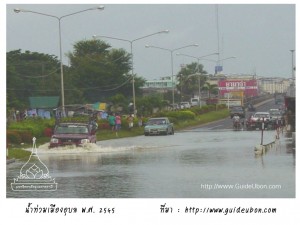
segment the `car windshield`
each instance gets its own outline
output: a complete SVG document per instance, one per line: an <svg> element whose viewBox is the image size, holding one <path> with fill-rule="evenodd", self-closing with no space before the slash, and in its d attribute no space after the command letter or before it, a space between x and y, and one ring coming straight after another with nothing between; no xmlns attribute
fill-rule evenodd
<svg viewBox="0 0 300 225"><path fill-rule="evenodd" d="M148 121L148 125L161 125L166 124L166 120L164 119L151 119Z"/></svg>
<svg viewBox="0 0 300 225"><path fill-rule="evenodd" d="M264 118L269 117L269 114L255 114L255 117L258 118Z"/></svg>
<svg viewBox="0 0 300 225"><path fill-rule="evenodd" d="M278 111L273 111L269 113L272 115L275 116L280 116L282 114Z"/></svg>
<svg viewBox="0 0 300 225"><path fill-rule="evenodd" d="M238 112L243 111L241 108L235 108L231 110L234 111Z"/></svg>
<svg viewBox="0 0 300 225"><path fill-rule="evenodd" d="M58 134L88 134L88 128L85 126L78 126L74 125L71 125L67 126L58 126L56 129L55 133Z"/></svg>
<svg viewBox="0 0 300 225"><path fill-rule="evenodd" d="M232 107L231 110L243 110L243 108L238 106L234 106L236 107Z"/></svg>

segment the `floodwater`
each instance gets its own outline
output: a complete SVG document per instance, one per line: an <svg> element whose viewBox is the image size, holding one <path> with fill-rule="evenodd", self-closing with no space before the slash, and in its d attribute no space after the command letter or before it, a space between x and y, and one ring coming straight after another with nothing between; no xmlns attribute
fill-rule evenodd
<svg viewBox="0 0 300 225"><path fill-rule="evenodd" d="M11 184L20 174L20 170L26 161L18 162L7 165L7 198L14 198L295 198L295 151L291 144L291 138L282 135L272 148L263 155L256 156L253 148L261 142L261 136L260 131L234 131L230 130L206 131L196 129L177 133L167 136L141 136L130 138L122 138L99 142L84 148L61 148L48 150L47 145L37 147L37 151L39 158L47 167L51 176L57 184L57 189L53 191L12 191ZM273 141L275 135L274 131L266 131L264 135L264 144Z"/></svg>

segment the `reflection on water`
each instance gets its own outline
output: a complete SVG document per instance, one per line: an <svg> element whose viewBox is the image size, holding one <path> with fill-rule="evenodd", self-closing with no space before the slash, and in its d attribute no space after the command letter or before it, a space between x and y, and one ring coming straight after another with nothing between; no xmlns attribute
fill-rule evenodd
<svg viewBox="0 0 300 225"><path fill-rule="evenodd" d="M147 198L151 197L162 198L180 198L185 197L189 198L224 197L295 197L295 154L293 149L285 146L292 141L282 137L278 143L263 156L254 156L254 146L260 143L260 132L237 132L228 131L216 132L203 132L195 130L191 132L184 132L169 136L137 137L103 141L85 148L62 148L49 150L46 145L38 148L39 157L47 166L52 177L58 185L55 192L13 192L10 187L13 178L17 177L24 162L18 162L7 166L7 197L58 198ZM265 132L265 142L273 140L274 132Z"/></svg>

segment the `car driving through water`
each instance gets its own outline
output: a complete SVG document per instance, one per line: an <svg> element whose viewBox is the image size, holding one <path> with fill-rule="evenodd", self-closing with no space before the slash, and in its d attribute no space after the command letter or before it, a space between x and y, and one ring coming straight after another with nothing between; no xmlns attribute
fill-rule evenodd
<svg viewBox="0 0 300 225"><path fill-rule="evenodd" d="M270 113L268 112L256 112L255 114L250 116L247 120L246 122L246 126L247 130L263 129L262 128L262 124L264 124L263 130L264 129L270 129L272 125L271 124L270 117Z"/></svg>
<svg viewBox="0 0 300 225"><path fill-rule="evenodd" d="M171 123L167 117L161 117L157 118L150 118L146 124L144 128L144 136L153 135L166 134L164 135L170 134L174 135L174 130L173 123Z"/></svg>
<svg viewBox="0 0 300 225"><path fill-rule="evenodd" d="M71 145L81 146L88 143L96 143L96 134L97 126L95 123L73 122L63 122L57 124L54 129L53 135L51 137L49 148L64 146Z"/></svg>

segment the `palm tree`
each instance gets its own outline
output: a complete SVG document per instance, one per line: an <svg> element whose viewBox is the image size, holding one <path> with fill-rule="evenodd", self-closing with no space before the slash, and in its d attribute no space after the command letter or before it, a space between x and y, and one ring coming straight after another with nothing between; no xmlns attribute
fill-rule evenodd
<svg viewBox="0 0 300 225"><path fill-rule="evenodd" d="M203 90L207 90L208 94L208 97L210 100L211 94L217 94L218 92L218 85L214 84L210 84L209 82L205 82L205 84L203 86Z"/></svg>

